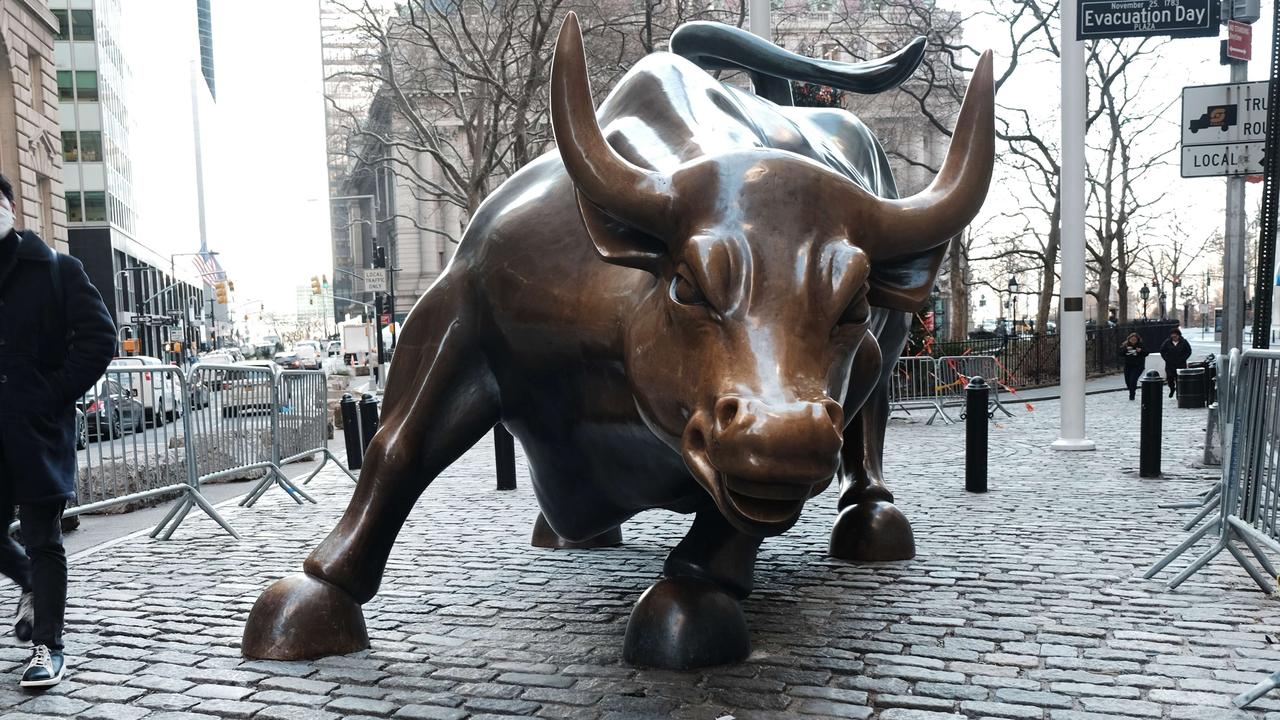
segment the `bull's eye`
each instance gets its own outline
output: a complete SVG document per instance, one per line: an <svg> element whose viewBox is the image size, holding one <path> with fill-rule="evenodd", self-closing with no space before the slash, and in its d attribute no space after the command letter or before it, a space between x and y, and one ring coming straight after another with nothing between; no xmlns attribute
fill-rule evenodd
<svg viewBox="0 0 1280 720"><path fill-rule="evenodd" d="M690 306L706 305L707 301L702 292L694 282L681 273L677 273L673 278L670 288L670 296L677 303Z"/></svg>

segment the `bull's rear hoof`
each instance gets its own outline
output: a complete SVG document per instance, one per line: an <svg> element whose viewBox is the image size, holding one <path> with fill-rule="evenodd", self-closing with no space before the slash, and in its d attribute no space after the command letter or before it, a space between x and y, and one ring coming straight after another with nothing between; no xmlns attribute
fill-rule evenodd
<svg viewBox="0 0 1280 720"><path fill-rule="evenodd" d="M370 645L360 605L345 592L336 586L308 575L299 573L274 582L256 601L247 620L242 641L242 654L248 658L278 660L299 660L351 653L365 649Z"/></svg>
<svg viewBox="0 0 1280 720"><path fill-rule="evenodd" d="M560 536L550 527L542 513L539 513L534 524L531 543L533 547L556 549L585 549L620 546L623 542L621 527L615 527L601 534L583 541L576 542L568 540Z"/></svg>
<svg viewBox="0 0 1280 720"><path fill-rule="evenodd" d="M839 514L831 535L830 546L830 556L840 559L863 561L887 561L908 560L915 556L914 536L910 523L896 506L885 500L860 503L847 507Z"/></svg>
<svg viewBox="0 0 1280 720"><path fill-rule="evenodd" d="M625 635L623 657L626 662L635 666L680 670L735 663L745 660L750 652L750 638L745 618L737 600L710 581L685 577L664 578L648 589L640 598L632 612Z"/></svg>

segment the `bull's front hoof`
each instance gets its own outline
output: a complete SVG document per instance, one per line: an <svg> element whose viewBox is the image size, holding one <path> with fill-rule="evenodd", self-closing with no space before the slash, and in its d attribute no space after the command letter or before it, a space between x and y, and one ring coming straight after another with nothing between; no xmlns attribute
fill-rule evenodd
<svg viewBox="0 0 1280 720"><path fill-rule="evenodd" d="M742 662L750 653L750 638L745 618L737 600L710 581L685 577L664 578L644 592L633 610L625 633L623 657L626 662L635 666L682 670Z"/></svg>
<svg viewBox="0 0 1280 720"><path fill-rule="evenodd" d="M830 543L830 556L840 559L862 561L895 561L912 559L915 555L914 535L910 523L896 506L889 502L880 500L860 503L847 507L840 512L832 532Z"/></svg>
<svg viewBox="0 0 1280 720"><path fill-rule="evenodd" d="M623 542L621 527L615 527L596 536L582 541L571 541L560 536L550 527L542 513L538 513L532 533L531 545L535 547L553 549L586 549L621 546Z"/></svg>
<svg viewBox="0 0 1280 720"><path fill-rule="evenodd" d="M311 576L299 573L274 582L256 601L247 620L242 641L242 654L248 658L278 660L300 660L352 653L369 647L368 636L360 605L345 592L336 586Z"/></svg>

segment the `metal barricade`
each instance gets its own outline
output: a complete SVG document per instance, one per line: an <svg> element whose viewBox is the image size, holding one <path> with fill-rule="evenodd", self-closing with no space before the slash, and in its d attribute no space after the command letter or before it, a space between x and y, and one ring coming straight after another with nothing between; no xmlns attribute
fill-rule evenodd
<svg viewBox="0 0 1280 720"><path fill-rule="evenodd" d="M912 409L924 409L933 411L927 422L931 425L935 418L940 417L948 424L955 422L946 414L939 400L938 393L939 382L936 359L926 356L900 357L896 362L888 380L890 411L901 410L910 416Z"/></svg>
<svg viewBox="0 0 1280 720"><path fill-rule="evenodd" d="M76 503L65 510L64 518L176 494L178 500L153 537L176 515L176 509L198 507L232 535L240 537L199 492L194 455L190 444L192 415L192 391L182 370L174 365L113 364L99 381L75 403L77 428ZM180 519L168 531L166 539L180 523Z"/></svg>
<svg viewBox="0 0 1280 720"><path fill-rule="evenodd" d="M1002 376L998 362L994 356L978 355L965 355L961 356L945 356L937 358L938 392L940 411L945 415L945 407L963 407L966 401L965 389L971 377L983 377L990 384L989 411L999 410L1011 418L1012 413L1004 407L1000 399L1000 391L1003 384L999 380Z"/></svg>
<svg viewBox="0 0 1280 720"><path fill-rule="evenodd" d="M321 455L321 462L301 484L306 485L317 475L329 461L333 461L353 482L357 479L328 448L329 418L327 399L326 375L323 370L286 370L279 372L275 380L278 412L272 452L275 463L279 467L316 454ZM251 506L271 484L259 484L258 492L249 494L241 504Z"/></svg>
<svg viewBox="0 0 1280 720"><path fill-rule="evenodd" d="M1217 542L1168 583L1170 588L1176 588L1224 550L1228 551L1251 576L1264 592L1271 593L1276 589L1276 570L1263 552L1263 546L1280 553L1280 394L1280 351L1248 350L1236 358L1234 350L1230 364L1229 392L1218 394L1230 408L1230 424L1224 435L1226 451L1220 488L1216 500L1217 518L1201 527L1164 557L1144 575L1149 578L1211 533L1217 532ZM1235 541L1243 542L1262 569L1255 568Z"/></svg>

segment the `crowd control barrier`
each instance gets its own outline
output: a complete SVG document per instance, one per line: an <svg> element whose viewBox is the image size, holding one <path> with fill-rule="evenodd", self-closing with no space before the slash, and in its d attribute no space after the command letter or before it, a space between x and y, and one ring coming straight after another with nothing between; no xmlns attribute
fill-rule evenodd
<svg viewBox="0 0 1280 720"><path fill-rule="evenodd" d="M1011 412L1004 407L1000 399L1001 378L1001 369L995 357L987 355L964 355L937 357L938 393L941 413L945 416L945 409L949 407L964 407L966 403L965 389L971 377L986 377L990 388L989 401L989 411L993 413L998 410L1008 416L1012 416Z"/></svg>
<svg viewBox="0 0 1280 720"><path fill-rule="evenodd" d="M926 424L930 424L940 416L946 424L954 423L944 410L939 398L939 380L936 359L926 356L911 356L898 359L889 377L888 385L891 413L899 410L909 415L913 409L933 410Z"/></svg>
<svg viewBox="0 0 1280 720"><path fill-rule="evenodd" d="M1217 517L1194 532L1150 569L1145 576L1151 578L1200 541L1216 533L1217 538L1212 546L1169 582L1169 588L1175 588L1193 575L1224 550L1230 553L1251 576L1264 592L1271 593L1276 589L1276 570L1264 552L1264 548L1280 553L1280 390L1280 351L1248 350L1236 358L1233 350L1227 391L1219 391L1219 402L1229 409L1230 423L1224 435L1225 453L1222 478L1216 498L1206 502L1216 503ZM1249 560L1237 542L1249 550L1260 569Z"/></svg>

